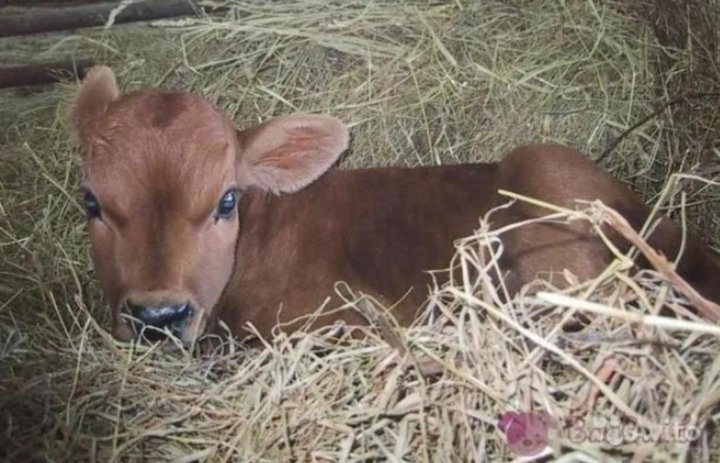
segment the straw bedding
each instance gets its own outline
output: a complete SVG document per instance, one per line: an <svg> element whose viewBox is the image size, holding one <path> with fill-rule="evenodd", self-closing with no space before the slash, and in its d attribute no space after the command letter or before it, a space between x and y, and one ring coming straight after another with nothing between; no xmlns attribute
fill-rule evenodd
<svg viewBox="0 0 720 463"><path fill-rule="evenodd" d="M557 422L540 457L567 461L718 460L718 401L720 397L719 329L684 310L688 301L652 271L630 273L631 261L622 255L600 278L560 291L538 282L543 293L500 304L482 270L496 259L502 232L487 232L487 218L478 218L478 232L457 242L457 255L448 265L459 269L460 279L447 282L441 270L421 321L409 329L397 328L385 308L339 283L336 290L347 295L347 310L359 310L375 321L363 339L330 340L331 329L278 336L258 351L230 343L213 354L201 356L164 346L118 344L107 333L108 314L93 277L82 211L77 199L78 154L69 142L64 106L75 82L34 91L0 93L0 122L4 132L0 154L0 456L8 460L95 461L479 461L516 459L496 422L507 411L547 411ZM529 141L564 142L583 150L658 206L712 243L720 242L718 172L718 22L697 19L719 14L717 2L686 4L703 10L704 17L681 2L617 3L589 0L390 2L297 0L274 2L223 1L213 16L0 42L0 55L8 62L91 56L112 66L124 89L161 86L195 91L222 105L241 127L296 110L333 113L351 125L353 142L340 167L441 164L496 160L510 148ZM581 205L580 211L547 209L555 220L600 220L605 212L600 205ZM677 318L653 318L663 306L676 312ZM652 114L646 122L624 135L625 130ZM634 432L618 439L617 429ZM669 431L681 424L691 431Z"/></svg>

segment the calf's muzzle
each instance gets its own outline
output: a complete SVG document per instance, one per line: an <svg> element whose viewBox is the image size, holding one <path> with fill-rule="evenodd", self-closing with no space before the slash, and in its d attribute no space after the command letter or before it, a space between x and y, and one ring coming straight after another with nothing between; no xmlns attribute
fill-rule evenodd
<svg viewBox="0 0 720 463"><path fill-rule="evenodd" d="M188 320L192 317L194 310L190 302L184 302L172 304L145 304L135 301L128 301L127 304L130 314L135 320L134 324L136 331L141 332L144 328L151 327L151 329L145 329L144 336L151 340L156 340L162 338L162 333L166 328L174 335L182 339L187 325Z"/></svg>

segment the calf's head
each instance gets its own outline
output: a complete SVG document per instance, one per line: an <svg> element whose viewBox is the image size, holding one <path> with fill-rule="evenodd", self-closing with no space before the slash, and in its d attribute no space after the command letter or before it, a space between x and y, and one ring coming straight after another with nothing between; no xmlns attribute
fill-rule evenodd
<svg viewBox="0 0 720 463"><path fill-rule="evenodd" d="M313 181L332 165L349 144L347 128L337 120L326 116L299 114L275 118L247 130L237 131L224 113L204 99L185 92L141 91L120 95L111 69L97 66L83 79L70 108L75 138L83 153L81 194L87 213L94 266L102 289L113 310L113 333L118 339L127 340L136 337L143 326L170 330L187 344L202 332L235 268L235 247L243 226L236 205L246 189L255 188L277 194L297 191ZM253 265L249 261L237 265Z"/></svg>

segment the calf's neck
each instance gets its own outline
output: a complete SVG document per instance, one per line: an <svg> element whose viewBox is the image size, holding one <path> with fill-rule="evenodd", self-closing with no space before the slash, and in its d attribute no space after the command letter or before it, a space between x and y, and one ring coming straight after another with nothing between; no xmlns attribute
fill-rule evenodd
<svg viewBox="0 0 720 463"><path fill-rule="evenodd" d="M453 253L453 241L472 233L482 215L508 200L497 193L500 188L569 208L578 200L600 200L619 211L638 229L650 211L638 196L581 154L564 146L534 145L514 149L498 163L409 168L339 170L331 168L350 141L347 128L335 118L320 115L298 114L273 118L255 127L239 131L222 111L200 97L185 92L139 91L120 95L110 68L97 66L81 83L70 110L76 141L82 148L83 192L96 275L113 311L113 335L126 341L135 337L143 326L170 330L186 343L223 321L235 335L242 336L250 324L264 337L278 324L287 332L304 323L296 320L315 311L329 297L332 308L334 283L341 280L360 291L397 305L394 312L400 323L411 323L431 281L427 271L447 267ZM565 269L582 279L595 276L611 261L611 253L586 223L533 223L503 234L504 252L500 264L510 294L540 275L561 286ZM688 237L678 267L679 273L705 297L720 302L720 266L716 257L698 238ZM649 238L649 243L673 260L681 249L682 233L665 217ZM493 228L544 215L548 212L528 203L517 202L492 214ZM358 313L346 309L321 316L314 322L316 326L343 320L351 324L366 323ZM629 246L610 229L607 233L621 250Z"/></svg>

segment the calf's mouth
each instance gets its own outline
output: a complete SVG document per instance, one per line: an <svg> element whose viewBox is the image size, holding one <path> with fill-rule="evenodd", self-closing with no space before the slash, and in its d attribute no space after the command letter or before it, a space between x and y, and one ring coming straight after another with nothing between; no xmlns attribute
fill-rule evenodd
<svg viewBox="0 0 720 463"><path fill-rule="evenodd" d="M134 340L145 340L153 343L167 340L172 337L180 341L184 347L188 347L194 344L204 332L207 324L207 310L202 306L191 300L173 304L139 305L126 300L120 304L113 334L119 339L127 341Z"/></svg>

